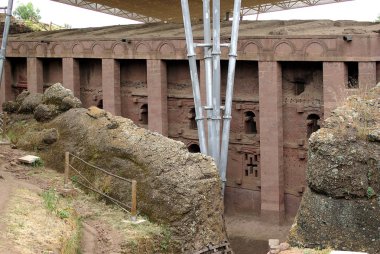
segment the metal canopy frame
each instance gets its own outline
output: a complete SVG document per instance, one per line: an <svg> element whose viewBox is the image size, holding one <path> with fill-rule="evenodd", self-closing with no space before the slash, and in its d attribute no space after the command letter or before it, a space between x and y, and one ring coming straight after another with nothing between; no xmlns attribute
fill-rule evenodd
<svg viewBox="0 0 380 254"><path fill-rule="evenodd" d="M133 11L129 11L122 7L122 5L118 1L108 0L110 1L100 0L95 1L91 0L50 0L53 1L83 8L116 16L146 23L151 23L163 21L169 21L164 17L144 15L137 10ZM342 2L351 1L353 0L271 0L266 1L260 0L253 1L242 6L240 15L242 16L255 15L261 13L273 12L306 7L328 4ZM134 2L131 0L123 0L126 2Z"/></svg>
<svg viewBox="0 0 380 254"><path fill-rule="evenodd" d="M232 101L237 53L237 46L241 4L241 0L234 0L233 15L230 43L221 44L220 39L220 0L212 0L212 29L211 31L210 0L203 0L204 41L204 43L195 44L193 41L190 13L188 0L181 0L183 16L191 78L192 83L199 139L200 149L202 153L213 157L218 168L223 185L223 195L225 187L229 140ZM207 105L203 107L201 101L195 50L196 47L204 47L206 96L207 100ZM221 106L221 68L220 64L221 46L229 47L229 60L226 91L225 106ZM206 143L203 110L207 111L207 123L208 129L207 146ZM223 125L221 116L222 109L224 110L223 121ZM222 131L222 137L220 141L221 133ZM211 41L211 33L212 35L212 44Z"/></svg>
<svg viewBox="0 0 380 254"><path fill-rule="evenodd" d="M157 18L144 16L144 15L128 11L120 8L108 6L108 5L97 3L92 2L94 1L78 0L50 0L53 1L82 8L86 9L116 16L146 23L151 23L160 22L161 20Z"/></svg>
<svg viewBox="0 0 380 254"><path fill-rule="evenodd" d="M293 9L323 5L342 2L353 1L351 0L286 0L278 3L259 4L259 5L252 7L243 7L241 11L243 16L255 15L265 13L275 12Z"/></svg>

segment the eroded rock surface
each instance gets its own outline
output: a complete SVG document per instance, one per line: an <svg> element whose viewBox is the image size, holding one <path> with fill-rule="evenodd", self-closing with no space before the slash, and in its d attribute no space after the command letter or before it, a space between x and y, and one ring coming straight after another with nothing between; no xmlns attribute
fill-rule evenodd
<svg viewBox="0 0 380 254"><path fill-rule="evenodd" d="M11 114L12 129L19 135L17 146L26 149L36 149L47 164L59 169L63 170L64 152L67 151L83 159L123 177L137 180L138 198L138 210L149 217L153 221L168 225L170 229L172 238L176 243L179 253L192 253L203 248L210 243L219 244L226 240L226 235L223 214L223 202L221 194L221 183L216 166L211 158L198 153L194 154L188 152L186 146L182 143L138 127L131 120L121 117L116 117L103 110L93 107L88 109L80 108L73 108L63 113L59 109L64 99L57 99L58 96L46 91L44 96L43 103L37 106L34 113L34 117L41 118L46 115L37 109L41 107L55 107L59 113L55 118L49 116L42 122L37 122L32 115L26 121L24 115ZM77 160L73 160L72 164L98 188L119 199L126 203L130 203L130 192L131 186L127 183L109 177L85 166ZM60 98L67 98L65 92L59 87L55 89ZM22 125L17 119L23 116Z"/></svg>
<svg viewBox="0 0 380 254"><path fill-rule="evenodd" d="M343 106L335 110L325 123L324 127L312 135L309 141L309 156L307 174L308 189L303 197L301 205L289 238L291 244L304 247L317 247L356 251L363 251L375 254L380 250L380 145L378 137L380 129L380 84L370 91L359 96L350 96Z"/></svg>

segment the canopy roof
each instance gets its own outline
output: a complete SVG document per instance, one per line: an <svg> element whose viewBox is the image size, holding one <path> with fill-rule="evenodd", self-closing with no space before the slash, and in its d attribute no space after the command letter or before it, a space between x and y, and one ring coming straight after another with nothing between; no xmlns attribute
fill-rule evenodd
<svg viewBox="0 0 380 254"><path fill-rule="evenodd" d="M51 0L54 1L59 2L84 8L97 11L122 17L143 22L156 22L160 21L175 22L182 22L182 16L180 0L102 0ZM260 13L276 11L325 4L340 2L351 1L353 0L242 0L242 15L245 16ZM202 0L189 0L190 9L191 15L194 20L200 20L202 17ZM221 0L221 13L227 15L232 12L233 4L234 0Z"/></svg>

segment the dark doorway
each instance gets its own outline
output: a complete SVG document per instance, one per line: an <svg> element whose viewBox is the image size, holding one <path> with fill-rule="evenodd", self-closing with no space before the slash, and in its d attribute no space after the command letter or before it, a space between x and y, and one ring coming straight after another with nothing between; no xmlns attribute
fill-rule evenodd
<svg viewBox="0 0 380 254"><path fill-rule="evenodd" d="M249 112L245 112L245 133L248 134L257 134L257 127L255 119L255 114L251 111L247 111Z"/></svg>
<svg viewBox="0 0 380 254"><path fill-rule="evenodd" d="M146 125L148 124L148 106L147 104L143 104L140 109L140 122L141 124Z"/></svg>
<svg viewBox="0 0 380 254"><path fill-rule="evenodd" d="M98 101L97 106L98 108L103 109L103 100L102 99Z"/></svg>
<svg viewBox="0 0 380 254"><path fill-rule="evenodd" d="M200 153L200 148L198 144L192 144L188 147L188 151L191 153Z"/></svg>
<svg viewBox="0 0 380 254"><path fill-rule="evenodd" d="M318 122L320 119L320 117L318 115L314 114L310 114L307 118L307 137L309 138L313 132L314 132L320 129L320 124L319 126Z"/></svg>

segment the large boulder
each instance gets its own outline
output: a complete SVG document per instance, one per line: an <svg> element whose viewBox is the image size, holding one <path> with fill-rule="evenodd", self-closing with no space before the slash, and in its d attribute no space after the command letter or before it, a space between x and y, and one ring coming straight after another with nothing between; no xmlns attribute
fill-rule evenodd
<svg viewBox="0 0 380 254"><path fill-rule="evenodd" d="M82 107L82 102L77 98L73 96L66 96L62 101L60 108L62 111L66 111L72 108L78 108Z"/></svg>
<svg viewBox="0 0 380 254"><path fill-rule="evenodd" d="M12 101L4 102L2 105L3 110L8 113L17 113L22 103L25 99L27 97L30 95L30 92L26 90L24 90L16 97L15 101Z"/></svg>
<svg viewBox="0 0 380 254"><path fill-rule="evenodd" d="M310 138L308 167L307 174L307 180L310 188L317 192L322 193L335 198L345 198L366 197L369 189L373 189L376 193L380 192L380 144L377 140L376 135L380 129L380 87L373 89L364 99L360 96L353 96L348 98L345 105L334 111L331 117L326 120L324 127Z"/></svg>
<svg viewBox="0 0 380 254"><path fill-rule="evenodd" d="M9 114L15 113L17 112L19 108L19 104L17 102L13 101L7 101L9 102L5 102L2 104L2 108L4 112L11 113Z"/></svg>
<svg viewBox="0 0 380 254"><path fill-rule="evenodd" d="M57 116L60 112L59 107L55 105L51 105L41 104L35 108L34 114L34 118L38 121L41 122L48 121L52 119Z"/></svg>
<svg viewBox="0 0 380 254"><path fill-rule="evenodd" d="M380 250L380 195L380 141L378 137L380 130L380 85L359 96L352 96L347 99L343 106L333 111L331 116L325 122L324 127L317 132L312 134L309 140L309 151L307 175L308 190L304 196L289 238L291 244L306 247L320 247L325 248L330 247L338 249L357 251L364 251L375 254Z"/></svg>
<svg viewBox="0 0 380 254"><path fill-rule="evenodd" d="M220 244L227 240L223 215L223 201L221 193L221 181L214 161L209 157L199 153L195 154L189 153L185 145L181 142L175 141L161 135L136 126L131 120L113 116L103 110L93 107L89 109L72 109L59 115L48 122L37 124L33 122L28 125L29 131L20 137L19 147L26 148L37 147L40 151L39 155L43 158L46 164L63 171L64 152L67 151L89 162L126 178L137 180L137 198L139 211L153 221L168 226L173 240L177 249L175 253L193 253L210 244ZM130 184L110 177L85 165L77 160L72 160L73 167L81 171L82 175L86 176L98 189L105 190L111 196L119 199L124 203L130 204ZM40 133L43 129L57 130L59 138L45 150L46 141L39 137L45 136ZM38 144L32 144L33 140L38 140ZM23 141L29 142L24 146Z"/></svg>
<svg viewBox="0 0 380 254"><path fill-rule="evenodd" d="M18 110L19 114L20 113L30 114L33 113L35 109L38 105L42 103L43 94L34 93L30 93L29 95L24 98L21 102L21 104Z"/></svg>
<svg viewBox="0 0 380 254"><path fill-rule="evenodd" d="M73 98L73 94L71 90L67 89L60 84L61 83L56 83L45 90L43 97L43 102L46 104L52 104L59 105L61 104L63 99L69 96L72 96Z"/></svg>
<svg viewBox="0 0 380 254"><path fill-rule="evenodd" d="M23 90L16 98L16 101L20 106L22 102L30 93L28 90Z"/></svg>

